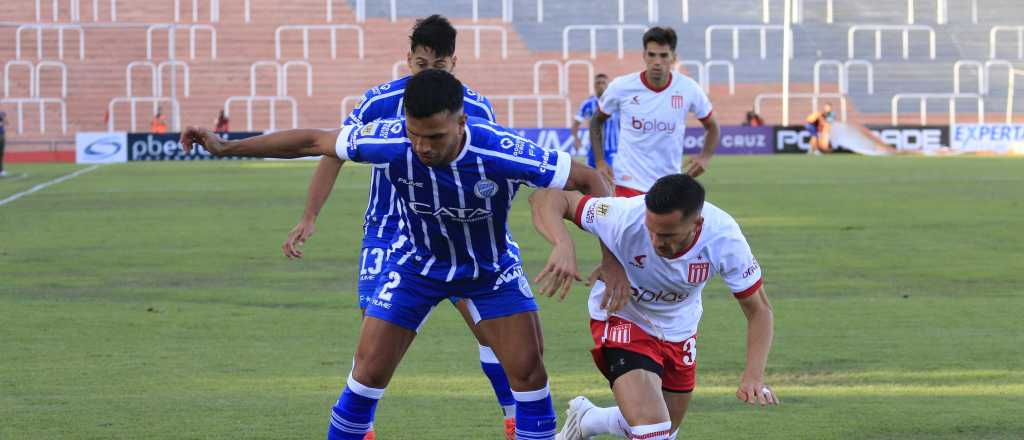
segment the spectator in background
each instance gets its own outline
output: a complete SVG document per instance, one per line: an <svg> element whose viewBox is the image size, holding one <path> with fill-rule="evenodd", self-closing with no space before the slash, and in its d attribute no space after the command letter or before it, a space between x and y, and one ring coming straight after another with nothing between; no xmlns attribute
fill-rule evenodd
<svg viewBox="0 0 1024 440"><path fill-rule="evenodd" d="M150 133L161 134L167 133L168 129L168 125L165 117L162 112L162 107L158 107L157 111L153 118L151 122L151 126Z"/></svg>
<svg viewBox="0 0 1024 440"><path fill-rule="evenodd" d="M214 131L220 133L225 133L230 131L229 126L229 119L224 109L221 109L217 118L215 121L215 127Z"/></svg>
<svg viewBox="0 0 1024 440"><path fill-rule="evenodd" d="M745 121L742 124L742 126L759 127L764 125L763 119L755 112L752 110L746 113Z"/></svg>
<svg viewBox="0 0 1024 440"><path fill-rule="evenodd" d="M831 152L830 135L831 124L834 119L831 104L825 103L820 112L815 112L809 115L806 120L807 123L805 127L810 134L810 147L807 154L815 154L816 152L827 153Z"/></svg>
<svg viewBox="0 0 1024 440"><path fill-rule="evenodd" d="M576 153L582 148L583 143L579 135L579 127L591 118L598 109L598 102L609 84L609 77L602 72L594 76L593 85L595 94L584 101L575 117L571 129L571 135L573 139ZM612 166L614 156L617 150L618 138L618 117L615 113L605 123L604 151L606 160ZM587 162L590 167L596 166L593 148L589 148Z"/></svg>
<svg viewBox="0 0 1024 440"><path fill-rule="evenodd" d="M0 110L0 177L4 177L8 174L4 170L3 162L5 146L5 135L6 113Z"/></svg>

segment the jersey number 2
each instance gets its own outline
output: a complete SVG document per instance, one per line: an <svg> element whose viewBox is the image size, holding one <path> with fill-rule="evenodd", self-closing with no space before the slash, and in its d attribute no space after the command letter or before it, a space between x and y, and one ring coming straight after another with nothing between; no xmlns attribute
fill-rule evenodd
<svg viewBox="0 0 1024 440"><path fill-rule="evenodd" d="M388 273L388 277L389 281L383 284L379 293L378 294L378 298L383 301L387 301L390 302L393 296L393 292L389 291L399 285L401 281L401 275L398 273L393 271Z"/></svg>

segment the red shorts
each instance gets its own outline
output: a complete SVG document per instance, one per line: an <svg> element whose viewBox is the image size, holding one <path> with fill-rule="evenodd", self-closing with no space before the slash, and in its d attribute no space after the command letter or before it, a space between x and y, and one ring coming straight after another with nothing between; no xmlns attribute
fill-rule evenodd
<svg viewBox="0 0 1024 440"><path fill-rule="evenodd" d="M684 341L675 343L660 340L648 334L638 326L621 318L613 316L607 321L591 320L591 330L595 345L591 352L597 366L603 374L608 375L607 367L602 348L616 348L639 354L649 358L662 367L662 389L673 392L690 392L695 388L696 376L696 335L692 336Z"/></svg>
<svg viewBox="0 0 1024 440"><path fill-rule="evenodd" d="M617 185L615 187L614 195L617 197L632 197L645 194L645 192L631 188L626 187Z"/></svg>

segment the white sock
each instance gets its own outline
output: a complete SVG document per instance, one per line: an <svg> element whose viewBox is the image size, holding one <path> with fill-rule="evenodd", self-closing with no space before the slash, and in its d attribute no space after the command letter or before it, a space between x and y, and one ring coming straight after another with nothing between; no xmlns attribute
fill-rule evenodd
<svg viewBox="0 0 1024 440"><path fill-rule="evenodd" d="M679 432L679 429L676 429L676 430L672 432L669 438L669 440L676 440Z"/></svg>
<svg viewBox="0 0 1024 440"><path fill-rule="evenodd" d="M658 440L668 440L672 437L671 422L667 421L661 423L645 425L631 426L629 439Z"/></svg>
<svg viewBox="0 0 1024 440"><path fill-rule="evenodd" d="M586 412L581 419L580 426L584 437L593 436L603 434L610 434L620 437L627 438L629 425L623 417L618 407L609 407L607 408L595 407Z"/></svg>

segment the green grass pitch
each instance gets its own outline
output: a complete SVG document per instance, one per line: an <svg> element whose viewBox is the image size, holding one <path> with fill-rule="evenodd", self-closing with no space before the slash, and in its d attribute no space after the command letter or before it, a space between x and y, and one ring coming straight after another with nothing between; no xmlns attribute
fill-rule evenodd
<svg viewBox="0 0 1024 440"><path fill-rule="evenodd" d="M368 167L346 167L301 261L286 261L278 247L301 213L312 162L137 163L107 166L0 206L0 439L323 439L329 412L348 372L360 322L354 292L362 210L365 206ZM767 377L784 401L781 407L763 409L744 406L732 396L743 366L745 319L719 280L707 288L699 349L698 389L683 428L683 438L774 439L1018 439L1024 437L1024 327L1020 318L1024 305L1024 160L999 158L774 157L717 157L705 178L709 199L737 217L766 273L765 285L776 311L776 337ZM476 344L453 308L442 305L432 316L391 383L377 413L378 439L500 439L499 410L477 360ZM568 399L584 393L600 404L612 403L611 393L591 362L584 287L580 284L564 303L540 297L550 383L560 417ZM532 274L538 272L550 249L531 227L525 190L519 197L510 223ZM79 168L72 165L13 165L0 184L0 200ZM598 256L594 241L573 228L582 271L592 268Z"/></svg>

